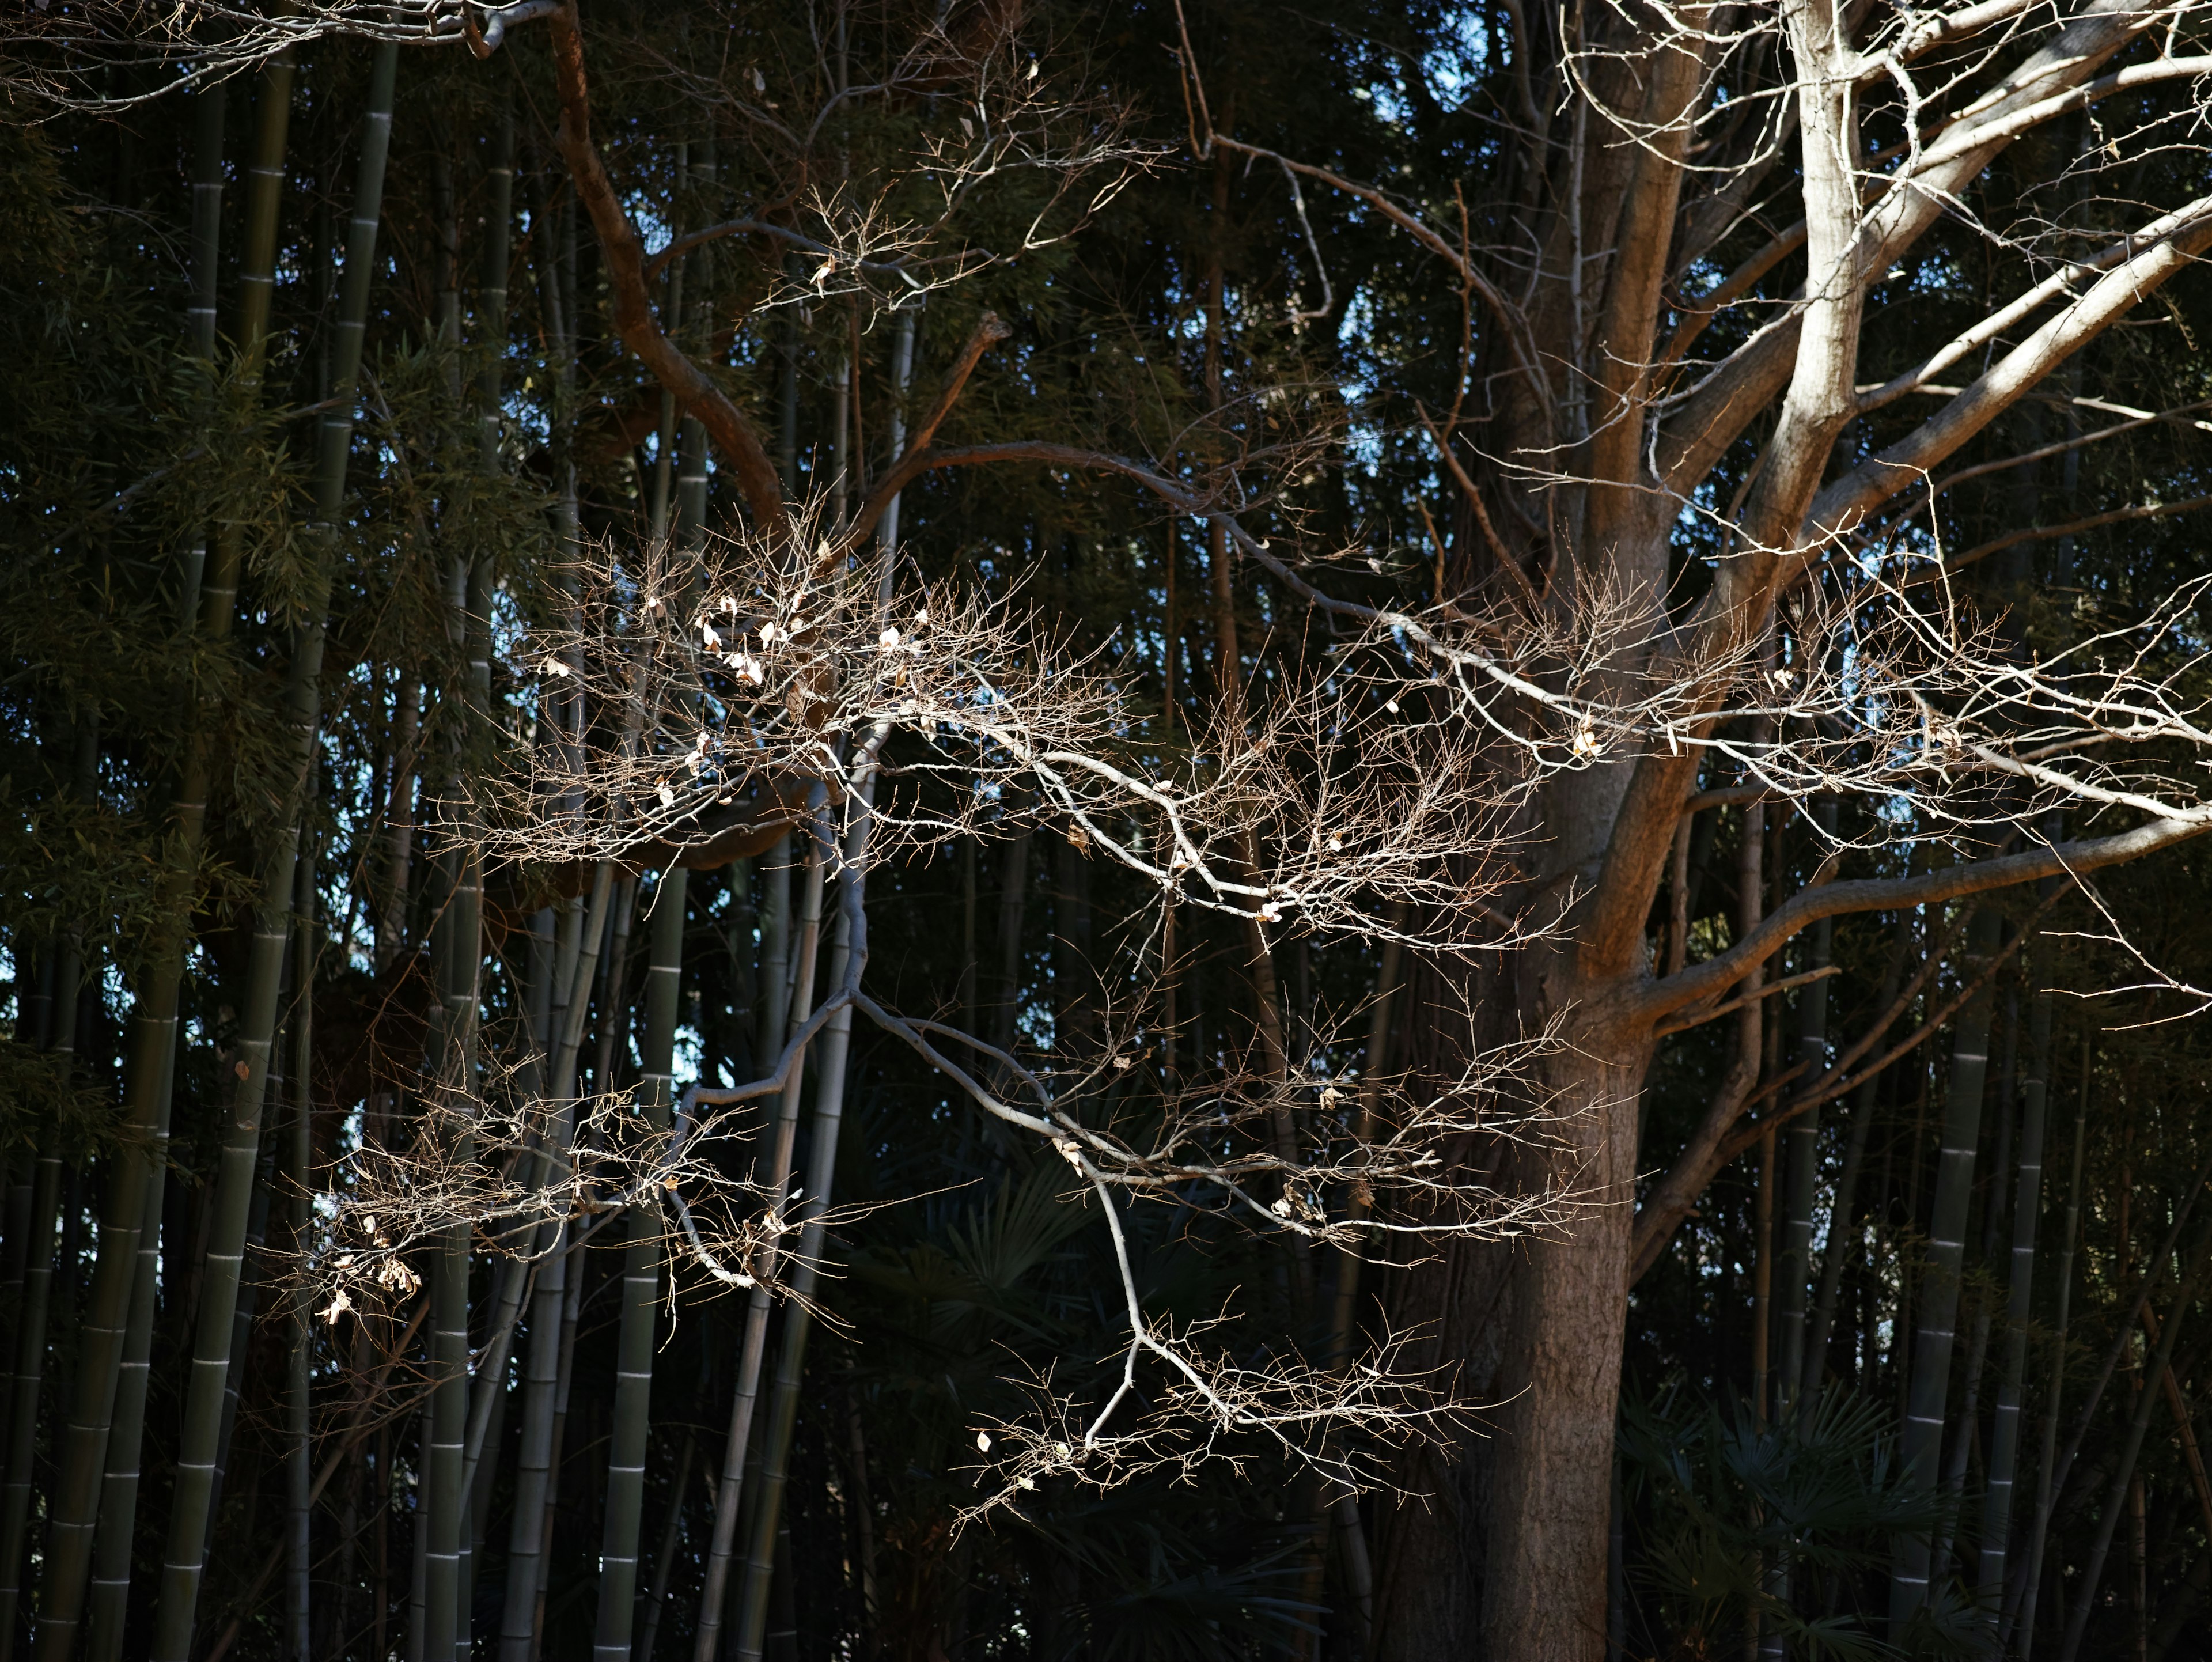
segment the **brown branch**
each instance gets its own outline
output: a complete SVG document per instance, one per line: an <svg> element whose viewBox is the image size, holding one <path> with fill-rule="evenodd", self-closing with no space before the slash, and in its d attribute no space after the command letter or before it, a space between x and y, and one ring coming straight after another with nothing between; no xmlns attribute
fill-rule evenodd
<svg viewBox="0 0 2212 1662"><path fill-rule="evenodd" d="M1009 338L1013 331L998 315L987 310L978 322L952 367L933 405L915 428L902 456L889 468L863 504L829 557L842 558L874 528L893 498L915 478L938 467L967 466L983 461L1024 460L1020 446L981 447L1008 454L970 456L958 451L933 456L929 448L939 429L950 414L981 356L993 345Z"/></svg>
<svg viewBox="0 0 2212 1662"><path fill-rule="evenodd" d="M699 420L731 468L759 532L775 539L785 536L783 494L775 462L749 420L729 397L663 333L650 300L641 244L590 136L591 107L579 20L572 0L550 20L561 113L556 140L580 201L590 215L605 256L615 325L623 340L690 415Z"/></svg>
<svg viewBox="0 0 2212 1662"><path fill-rule="evenodd" d="M1978 545L1956 557L1946 560L1940 571L1931 570L1908 579L1905 587L1917 587L1940 581L1942 577L2020 544L2067 536L2113 524L2158 519L2212 508L2212 496L2200 496L2178 502L2133 507L2087 516L2051 527L2029 527Z"/></svg>
<svg viewBox="0 0 2212 1662"><path fill-rule="evenodd" d="M1654 1029L1655 1038L1689 1030L1760 1001L1769 996L1841 973L1841 965L1830 965L1760 986L1758 989L1688 1017L1662 1023Z"/></svg>
<svg viewBox="0 0 2212 1662"><path fill-rule="evenodd" d="M1809 528L1819 531L1851 528L1881 502L1923 478L2051 374L2057 366L2124 316L2166 281L2196 265L2197 257L2212 246L2212 198L2203 198L2147 230L2148 244L2106 272L2079 299L2062 309L1907 436L1819 491L1806 517Z"/></svg>
<svg viewBox="0 0 2212 1662"><path fill-rule="evenodd" d="M1497 532L1478 488L1465 470L1419 399L1414 405L1440 455L1472 508L1498 565L1510 575L1532 612L1541 603L1535 589ZM1443 600L1439 582L1438 602Z"/></svg>
<svg viewBox="0 0 2212 1662"><path fill-rule="evenodd" d="M1677 1227L1692 1213L1705 1182L1691 1183L1691 1177L1711 1163L1712 1151L1741 1113L1756 1078L1756 1069L1739 1054L1675 1164L1661 1178L1636 1215L1628 1257L1626 1283L1632 1288L1650 1267Z"/></svg>
<svg viewBox="0 0 2212 1662"><path fill-rule="evenodd" d="M648 283L656 279L672 260L706 243L732 235L744 234L769 237L855 269L892 277L910 269L911 262L886 262L850 259L833 246L786 227L755 218L742 218L705 228L675 238L645 261L642 276Z"/></svg>
<svg viewBox="0 0 2212 1662"><path fill-rule="evenodd" d="M1654 1020L1732 985L1800 932L1821 919L1856 912L1918 906L2053 877L2071 876L2130 861L2212 831L2212 815L2154 819L2127 832L2039 848L1905 878L1852 880L1802 892L1778 908L1734 947L1672 976L1647 985L1634 995L1638 1014Z"/></svg>
<svg viewBox="0 0 2212 1662"><path fill-rule="evenodd" d="M2062 889L2047 897L2028 923L1964 987L1912 1032L1863 1071L1849 1073L1851 1063L1877 1040L1940 965L1947 936L1935 944L1919 973L1848 1053L1821 1075L1814 1087L1780 1110L1746 1124L1714 1126L1723 1105L1718 1097L1699 1132L1653 1192L1653 1202L1665 1196L1664 1207L1648 1202L1632 1227L1631 1285L1650 1269L1713 1178L1770 1131L1873 1078L1933 1036L1971 999L1984 989L2034 932L2034 924L2065 892ZM1734 1105L1730 1124L1759 1099L1787 1084L1809 1064L1803 1062Z"/></svg>
<svg viewBox="0 0 2212 1662"><path fill-rule="evenodd" d="M1679 362L1718 314L1729 307L1784 259L1803 246L1807 234L1806 222L1802 220L1778 234L1710 293L1679 303L1683 317L1673 338L1653 367L1654 376Z"/></svg>

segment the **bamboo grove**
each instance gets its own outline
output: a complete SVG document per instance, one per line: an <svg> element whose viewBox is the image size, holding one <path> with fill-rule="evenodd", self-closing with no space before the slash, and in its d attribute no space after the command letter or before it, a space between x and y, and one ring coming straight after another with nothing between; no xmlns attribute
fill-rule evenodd
<svg viewBox="0 0 2212 1662"><path fill-rule="evenodd" d="M2202 765L2206 210L2202 148L2199 7L1854 12L1860 182L1942 162L1976 112L2025 110L1871 273L1837 406L1805 426L1797 375L1823 352L1820 32L1800 9L764 4L54 4L6 26L0 82L0 1662L612 1659L2184 1657L2212 1648L2212 1221ZM1848 549L1727 612L1747 569L1948 419L1977 423L1823 526ZM1971 401L2105 275L2137 288L1982 415ZM1668 155L1688 186L1644 250L1559 204L1637 202ZM1638 534L1611 466L1655 501L1656 582L1592 551ZM1606 1239L1594 1303L1515 1278ZM1615 295L1642 261L1656 337L1626 347ZM1645 83L1695 118L1595 123Z"/></svg>

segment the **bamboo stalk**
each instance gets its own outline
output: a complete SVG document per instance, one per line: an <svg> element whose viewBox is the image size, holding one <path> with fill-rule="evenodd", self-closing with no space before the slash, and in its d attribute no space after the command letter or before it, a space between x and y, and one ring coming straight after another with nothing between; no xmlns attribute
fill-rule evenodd
<svg viewBox="0 0 2212 1662"><path fill-rule="evenodd" d="M173 1050L161 1089L150 1162L154 1175L146 1186L134 1278L94 1545L93 1578L88 1595L88 1647L94 1662L108 1662L119 1654L123 1615L135 1541L136 1510L155 1319L162 1185L158 1175L166 1170L174 1061ZM57 989L60 1015L54 1033L56 1050L70 1047L78 1002L77 953L73 946L61 953ZM75 790L80 801L92 801L97 790L98 752L95 716L79 725L81 751Z"/></svg>
<svg viewBox="0 0 2212 1662"><path fill-rule="evenodd" d="M312 1662L313 1360L316 1324L307 1300L294 1294L288 1368L284 1458L287 1501L286 1638L289 1662ZM311 1245L313 1221L312 1158L313 1101L312 1079L313 989L316 959L316 864L312 847L299 863L295 956L297 994L293 1033L294 1113L286 1160L293 1259L303 1263Z"/></svg>
<svg viewBox="0 0 2212 1662"><path fill-rule="evenodd" d="M146 1184L136 1272L94 1545L94 1567L88 1602L87 1646L89 1662L114 1662L120 1655L130 1578L134 1557L143 1429L155 1319L163 1186L159 1175L167 1168L168 1129L165 1122L157 1131L152 1163L156 1176Z"/></svg>
<svg viewBox="0 0 2212 1662"><path fill-rule="evenodd" d="M2081 1190L2084 1160L2094 1033L2085 1026L2082 1038L2080 1087L2066 1215L2061 1240L2051 1368L2044 1427L2039 1458L2036 1504L2028 1537L2028 1555L2024 1576L2007 1591L2017 1598L2008 1603L1998 1635L2001 1651L2008 1642L2014 1622L2020 1623L2020 1662L2028 1662L2033 1647L2037 1592L2056 1490L2054 1476L2057 1434L2061 1418L2075 1254L2080 1230Z"/></svg>
<svg viewBox="0 0 2212 1662"><path fill-rule="evenodd" d="M764 1358L770 1294L776 1266L774 1256L756 1269L756 1284L749 1293L745 1327L717 1499L714 1527L703 1575L694 1647L694 1662L716 1662L721 1639L729 1574L741 1509L749 1446ZM824 874L818 834L809 835L803 908L798 933L798 976L794 999L787 1009L793 1026L803 1026L811 1015ZM779 1103L764 1191L775 1196L779 1220L788 1191L804 1072L804 1055L793 1060ZM781 1054L782 1044L763 1056Z"/></svg>
<svg viewBox="0 0 2212 1662"><path fill-rule="evenodd" d="M2090 1617L2098 1605L2097 1592L2113 1537L2132 1484L2146 1435L2187 1309L2196 1294L2209 1257L2212 1257L2212 1224L2201 1235L2176 1294L2174 1306L2157 1348L2147 1366L2100 1508L2098 1531L2085 1561L2073 1612L2062 1642L2058 1662L2075 1662Z"/></svg>
<svg viewBox="0 0 2212 1662"><path fill-rule="evenodd" d="M2016 1470L2039 1214L2052 1008L2050 993L2039 991L2031 1008L2027 1073L2022 1082L2022 1108L2006 1318L2005 1350L1993 1423L1984 1506L1977 1581L1990 1637L1996 1638L2005 1582Z"/></svg>
<svg viewBox="0 0 2212 1662"><path fill-rule="evenodd" d="M37 1643L39 1662L68 1662L82 1622L110 1431L121 1371L151 1165L143 1158L118 1160L109 1193L90 1292L80 1324L77 1367L50 1519ZM125 1120L126 1130L150 1144L165 1111L175 1040L178 1005L210 783L212 711L204 711L187 752L173 810L173 827L160 886L141 999L133 1014ZM256 384L264 361L293 80L293 61L289 46L264 64L241 249L240 354L245 379ZM229 635L243 554L242 530L233 526L218 534L215 561L201 587L198 634L213 644Z"/></svg>
<svg viewBox="0 0 2212 1662"><path fill-rule="evenodd" d="M763 1653L776 1540L811 1321L808 1305L817 1281L834 1178L850 1046L851 1005L845 1002L831 1014L822 1033L802 1237L790 1279L790 1294L765 1429L758 1495L755 1505L737 1635L738 1662L758 1662ZM828 984L835 990L857 983L867 962L866 887L875 778L874 753L887 729L880 724L872 735L860 783L848 800L854 813L840 861L838 917Z"/></svg>
<svg viewBox="0 0 2212 1662"><path fill-rule="evenodd" d="M650 1423L653 1346L659 1273L659 1221L655 1208L632 1207L623 1222L628 1240L624 1265L615 1400L612 1406L594 1655L602 1662L628 1662L635 1621L638 1544ZM646 1020L638 1109L657 1129L667 1128L672 1099L672 1080L685 925L688 872L672 866L663 872L654 891L644 999Z"/></svg>
<svg viewBox="0 0 2212 1662"><path fill-rule="evenodd" d="M17 1629L44 1369L54 1264L54 1241L59 1211L62 1166L57 1133L50 1130L37 1160L28 1221L22 1302L17 1329L4 1493L0 1491L0 1659L10 1654Z"/></svg>
<svg viewBox="0 0 2212 1662"><path fill-rule="evenodd" d="M1777 1341L1781 1367L1778 1391L1780 1412L1786 1416L1796 1409L1803 1389L1808 1365L1806 1340L1813 1220L1819 1177L1820 1111L1817 1105L1792 1119L1786 1135L1784 1221L1777 1269L1780 1288ZM1817 1073L1827 1061L1828 982L1820 979L1804 986L1799 1007L1798 1056L1810 1073ZM1832 954L1832 921L1825 919L1811 932L1806 967L1816 970L1829 966ZM1833 822L1833 801L1822 804L1825 819Z"/></svg>
<svg viewBox="0 0 2212 1662"><path fill-rule="evenodd" d="M546 1595L550 1583L553 1527L556 1519L569 1394L573 1380L574 1348L585 1277L580 1268L568 1277L560 1317L558 1362L553 1410L549 1478L546 1485L541 1539L545 1546L538 1557L538 1581L532 1606L530 1654L534 1661L542 1653Z"/></svg>
<svg viewBox="0 0 2212 1662"><path fill-rule="evenodd" d="M204 363L212 363L216 352L219 256L224 180L222 156L228 82L219 79L193 94L194 140L191 192L191 298L187 307L185 337L187 351ZM188 629L198 614L208 550L204 528L183 550L180 561L178 618Z"/></svg>
<svg viewBox="0 0 2212 1662"><path fill-rule="evenodd" d="M1855 1255L1847 1250L1845 1237L1851 1218L1875 1112L1875 1101L1881 1075L1871 1073L1858 1088L1845 1115L1849 1127L1844 1154L1832 1203L1819 1292L1814 1305L1801 1374L1804 1414L1810 1418L1825 1388L1826 1362L1838 1305L1844 1269ZM1875 1010L1886 1012L1895 1000L1911 940L1910 914L1899 918L1896 943L1885 972Z"/></svg>
<svg viewBox="0 0 2212 1662"><path fill-rule="evenodd" d="M245 1235L253 1198L261 1119L292 913L299 840L298 821L289 812L263 866L239 1047L241 1074L219 1161L165 1560L150 1654L160 1662L187 1662L194 1628L222 1444L228 1416ZM372 285L397 70L397 46L386 42L376 50L364 116L339 313L333 338L331 398L319 423L313 490L316 529L326 543L343 502L366 316ZM320 712L319 680L331 569L328 557L320 561L307 624L295 633L284 699L304 793L315 756ZM269 209L270 241L274 234L274 200Z"/></svg>
<svg viewBox="0 0 2212 1662"><path fill-rule="evenodd" d="M1925 1274L1917 1289L1917 1327L1900 1452L1902 1474L1910 1486L1930 1495L1937 1490L1966 1226L1984 1093L1992 998L1986 988L1961 1008L1954 1030L1952 1070L1942 1127ZM1927 1598L1934 1543L1929 1537L1908 1532L1893 1543L1890 1610L1891 1634L1895 1637ZM1969 956L1975 962L1987 959L1998 948L2001 916L1992 907L1978 909L1970 926Z"/></svg>
<svg viewBox="0 0 2212 1662"><path fill-rule="evenodd" d="M502 1610L500 1655L502 1662L527 1662L532 1653L535 1616L546 1534L565 1312L568 1306L569 1269L563 1226L549 1225L541 1235L523 1384L523 1413L509 1541L508 1576ZM559 1033L549 1074L549 1097L557 1106L544 1163L557 1172L565 1167L574 1132L576 1068L588 993L613 902L613 865L603 861L597 868L588 912L572 950L564 945L556 953L568 972L559 983L552 1013Z"/></svg>
<svg viewBox="0 0 2212 1662"><path fill-rule="evenodd" d="M645 1603L644 1618L634 1652L635 1662L652 1662L658 1631L667 1599L667 1585L676 1550L696 1449L696 1433L687 1431L672 1490L669 1509Z"/></svg>

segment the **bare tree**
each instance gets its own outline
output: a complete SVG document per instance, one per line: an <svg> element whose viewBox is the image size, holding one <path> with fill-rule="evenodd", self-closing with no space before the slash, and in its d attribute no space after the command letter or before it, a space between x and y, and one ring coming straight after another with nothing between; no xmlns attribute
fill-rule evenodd
<svg viewBox="0 0 2212 1662"><path fill-rule="evenodd" d="M1401 1312L1439 1323L1438 1355L1476 1359L1479 1383L1507 1403L1479 1485L1468 1462L1445 1470L1462 1504L1400 1512L1388 1527L1389 1574L1410 1597L1390 1627L1392 1653L1594 1659L1604 1650L1608 1478L1626 1291L1742 1137L1763 1075L1759 1022L1747 1014L1739 1061L1686 1149L1638 1149L1634 1104L1660 1036L1783 990L1767 968L1795 936L1824 917L1941 902L2141 857L2212 829L2191 774L2203 744L2177 628L2197 596L2175 595L2057 662L2033 663L2015 630L1982 618L1945 545L1957 485L2033 455L1952 462L2022 399L2054 397L2057 376L2212 246L2212 198L2187 195L2193 173L2146 165L2191 124L2210 60L2191 54L2199 10L2094 4L2049 12L2007 3L1936 12L1608 6L1546 15L1513 8L1492 90L1509 161L1461 218L1215 127L1200 77L1191 82L1194 148L1262 161L1397 225L1465 296L1471 344L1461 399L1428 431L1469 533L1456 551L1460 605L1419 614L1358 605L1231 520L1235 545L1287 588L1339 618L1387 622L1452 669L1464 719L1577 757L1546 774L1530 804L1548 838L1528 844L1502 904L1536 939L1489 986L1494 1010L1560 1033L1541 1075L1574 1115L1559 1160L1615 1203L1585 1214L1566 1237L1510 1252L1455 1243ZM1687 816L1735 802L1790 802L1894 794L1960 850L1955 862L1909 875L1886 849L1835 848L1813 886L1745 916L1732 945L1698 963L1655 961L1648 922ZM2004 272L1994 299L1945 344L1901 360L1869 303L1961 225ZM1976 181L2026 137L2081 118L2096 125L2066 165L2084 183L2069 204L2005 222L1981 217ZM2121 418L2049 448L2088 444L2164 413L2072 390L2057 395ZM2052 844L2037 827L2060 805L2102 833ZM1626 1205L1638 1172L1672 1162L1640 1211ZM2148 180L2174 184L2181 201L2140 200ZM1488 641L1467 610L1493 610L1500 633ZM1906 1453L1932 1479L1932 1450ZM1594 640L1579 656L1547 642Z"/></svg>

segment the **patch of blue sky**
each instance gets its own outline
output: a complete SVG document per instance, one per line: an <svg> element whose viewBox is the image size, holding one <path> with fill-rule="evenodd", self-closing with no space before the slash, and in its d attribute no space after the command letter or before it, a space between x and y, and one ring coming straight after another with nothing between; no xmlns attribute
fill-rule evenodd
<svg viewBox="0 0 2212 1662"><path fill-rule="evenodd" d="M1420 59L1421 69L1438 101L1450 107L1463 103L1491 65L1495 45L1486 15L1469 7L1444 20L1439 39Z"/></svg>

